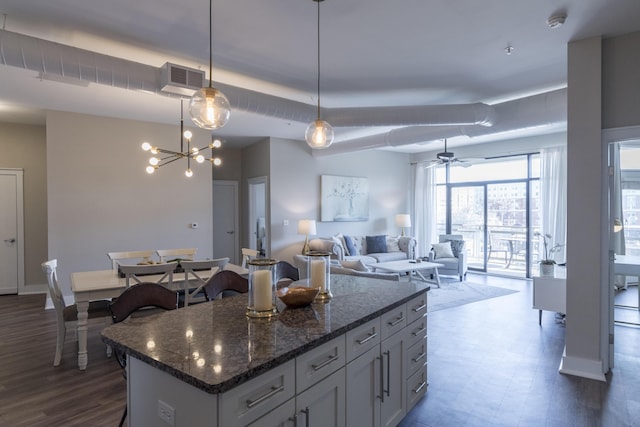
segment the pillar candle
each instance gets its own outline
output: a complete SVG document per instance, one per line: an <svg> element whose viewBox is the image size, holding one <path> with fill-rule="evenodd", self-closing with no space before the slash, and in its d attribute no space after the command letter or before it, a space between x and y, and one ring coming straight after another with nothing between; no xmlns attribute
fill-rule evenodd
<svg viewBox="0 0 640 427"><path fill-rule="evenodd" d="M253 295L254 309L258 311L272 310L272 282L271 271L267 270L258 270L253 273Z"/></svg>
<svg viewBox="0 0 640 427"><path fill-rule="evenodd" d="M311 260L311 270L310 274L311 282L311 286L320 288L321 293L326 291L325 274L325 264L323 260Z"/></svg>

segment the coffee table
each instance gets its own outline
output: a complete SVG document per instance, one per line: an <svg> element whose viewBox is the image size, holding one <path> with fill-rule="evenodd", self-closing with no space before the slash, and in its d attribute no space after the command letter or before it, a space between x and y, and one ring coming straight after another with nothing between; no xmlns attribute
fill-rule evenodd
<svg viewBox="0 0 640 427"><path fill-rule="evenodd" d="M416 276L421 280L426 282L428 281L421 272L421 270L431 270L435 278L435 282L438 288L440 287L440 281L438 271L438 267L443 267L444 264L423 261L419 262L412 260L400 260L396 261L383 262L369 265L374 271L380 270L382 271L400 273L408 273L410 282Z"/></svg>

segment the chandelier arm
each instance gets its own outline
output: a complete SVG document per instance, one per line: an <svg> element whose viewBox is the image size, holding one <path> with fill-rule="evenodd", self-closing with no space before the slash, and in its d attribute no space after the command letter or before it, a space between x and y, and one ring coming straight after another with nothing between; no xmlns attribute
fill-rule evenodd
<svg viewBox="0 0 640 427"><path fill-rule="evenodd" d="M164 166L182 158L183 157L176 157L172 159L167 161L164 163L159 164L158 167ZM169 159L171 158L167 158L165 159ZM165 160L164 158L163 160Z"/></svg>

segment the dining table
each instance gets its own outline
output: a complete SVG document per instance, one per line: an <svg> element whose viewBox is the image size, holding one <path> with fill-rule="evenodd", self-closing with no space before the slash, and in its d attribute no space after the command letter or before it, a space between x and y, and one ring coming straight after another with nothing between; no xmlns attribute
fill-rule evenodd
<svg viewBox="0 0 640 427"><path fill-rule="evenodd" d="M77 308L78 366L80 370L86 370L88 363L87 341L88 321L88 309L90 301L111 299L116 298L126 289L126 279L120 276L118 270L111 269L107 270L100 270L71 272L71 287ZM186 275L182 280L179 273L173 273L173 284L180 284L185 291L189 285ZM248 270L240 266L228 263L223 270L231 270L242 275L248 274ZM215 268L208 271L199 271L199 276L205 281L217 272L219 268ZM148 281L160 281L165 274L145 276Z"/></svg>

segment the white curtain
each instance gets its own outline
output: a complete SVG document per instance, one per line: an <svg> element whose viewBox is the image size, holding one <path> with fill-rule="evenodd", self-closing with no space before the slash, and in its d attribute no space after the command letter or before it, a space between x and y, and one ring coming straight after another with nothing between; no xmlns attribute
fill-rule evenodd
<svg viewBox="0 0 640 427"><path fill-rule="evenodd" d="M434 167L428 169L424 163L412 164L412 172L414 184L414 197L413 204L414 210L412 214L413 219L414 235L417 241L417 255L423 257L427 256L433 242L437 242L436 229L437 220L436 215L436 172Z"/></svg>
<svg viewBox="0 0 640 427"><path fill-rule="evenodd" d="M558 244L564 245L554 256L554 260L559 263L566 263L566 229L567 207L566 203L567 197L567 151L565 146L545 148L541 150L540 195L541 233L551 235L551 246ZM542 246L539 250L540 257L542 257Z"/></svg>

